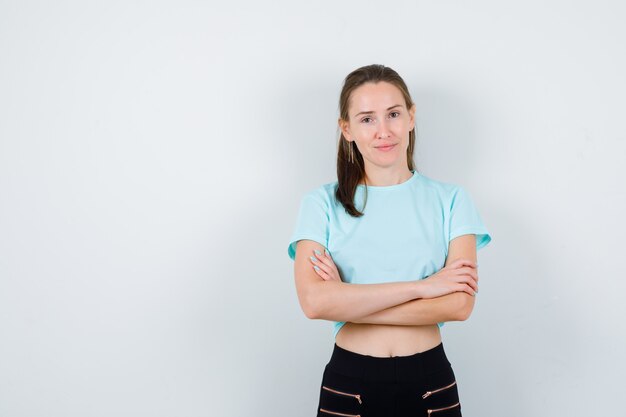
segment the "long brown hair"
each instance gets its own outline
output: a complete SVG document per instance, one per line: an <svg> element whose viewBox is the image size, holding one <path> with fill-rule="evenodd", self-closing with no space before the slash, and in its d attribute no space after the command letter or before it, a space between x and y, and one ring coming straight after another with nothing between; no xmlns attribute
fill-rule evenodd
<svg viewBox="0 0 626 417"><path fill-rule="evenodd" d="M347 213L354 217L361 217L364 213L355 208L354 199L358 183L365 177L365 170L363 158L356 145L352 142L347 141L339 128L340 134L338 146L337 167L338 186L335 192L336 199L343 205ZM374 64L361 67L348 74L344 81L340 96L339 105L340 118L345 121L349 121L348 107L351 94L357 88L366 83L376 83L382 81L395 85L403 94L408 110L414 105L405 82L396 71L383 65ZM414 127L409 134L409 144L407 150L407 161L409 170L416 170L413 155L416 135ZM350 162L349 157L350 147L352 147L354 163ZM367 185L365 185L365 204L367 200Z"/></svg>

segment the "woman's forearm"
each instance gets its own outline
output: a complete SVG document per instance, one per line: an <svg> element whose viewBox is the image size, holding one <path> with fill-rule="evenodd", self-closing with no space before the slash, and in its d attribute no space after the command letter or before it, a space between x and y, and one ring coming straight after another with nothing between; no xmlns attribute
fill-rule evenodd
<svg viewBox="0 0 626 417"><path fill-rule="evenodd" d="M356 323L384 324L399 325L427 325L450 321L459 321L466 320L470 315L474 305L475 297L463 292L456 292L441 297L426 299L417 299L413 300L359 317L354 318L348 321Z"/></svg>
<svg viewBox="0 0 626 417"><path fill-rule="evenodd" d="M369 284L356 284L334 281L321 281L311 285L305 297L309 307L309 318L337 321L353 321L361 317L367 317L375 313L393 306L401 305L420 296L420 291L416 281Z"/></svg>
<svg viewBox="0 0 626 417"><path fill-rule="evenodd" d="M467 302L467 297L475 298L460 291L475 292L470 283L475 287L476 276L467 271L473 264L470 260L461 258L453 260L450 256L443 269L427 278L418 280L369 284L355 284L343 282L337 277L338 273L331 260L326 260L324 256L319 264L324 273L318 272L324 280L314 279L304 262L299 262L296 254L296 279L297 290L302 308L308 318L330 320L340 322L354 322L415 325L430 324L446 321L463 320L464 313L474 305ZM439 293L450 296L438 297ZM459 294L451 293L449 291L459 291ZM409 302L418 299L423 302ZM304 270L299 272L298 265ZM311 257L312 263L317 262Z"/></svg>

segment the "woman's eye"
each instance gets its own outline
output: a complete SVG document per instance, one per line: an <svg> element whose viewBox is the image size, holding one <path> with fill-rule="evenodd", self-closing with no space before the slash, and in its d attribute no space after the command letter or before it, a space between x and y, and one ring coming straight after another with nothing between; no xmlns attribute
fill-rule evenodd
<svg viewBox="0 0 626 417"><path fill-rule="evenodd" d="M398 117L399 116L399 112L396 111L396 112L389 113L392 115L395 115L393 114L398 115L393 117Z"/></svg>
<svg viewBox="0 0 626 417"><path fill-rule="evenodd" d="M366 122L372 118L366 117L364 118L360 121L364 122L368 123Z"/></svg>

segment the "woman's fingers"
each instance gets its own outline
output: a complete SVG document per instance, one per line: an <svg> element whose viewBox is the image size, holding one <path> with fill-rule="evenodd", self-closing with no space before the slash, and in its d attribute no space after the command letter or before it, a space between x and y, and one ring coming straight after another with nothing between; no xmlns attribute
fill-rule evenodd
<svg viewBox="0 0 626 417"><path fill-rule="evenodd" d="M476 281L478 281L478 274L476 269L474 268L468 267L464 267L460 269L460 270L469 275Z"/></svg>
<svg viewBox="0 0 626 417"><path fill-rule="evenodd" d="M464 266L468 266L473 268L477 268L477 263L468 259L463 258L459 258L452 262L449 266L453 268L459 268Z"/></svg>
<svg viewBox="0 0 626 417"><path fill-rule="evenodd" d="M475 295L475 291L469 286L466 284L460 284L457 290L459 292L465 292L473 296Z"/></svg>
<svg viewBox="0 0 626 417"><path fill-rule="evenodd" d="M321 263L328 266L328 267L332 267L333 263L328 257L323 254L316 254L315 256L319 261Z"/></svg>
<svg viewBox="0 0 626 417"><path fill-rule="evenodd" d="M318 254L316 254L318 259L325 264L332 268L336 268L336 267L330 256L326 250L323 251L325 252Z"/></svg>
<svg viewBox="0 0 626 417"><path fill-rule="evenodd" d="M462 274L457 276L457 282L466 284L470 286L473 290L477 292L478 290L478 284L474 276L470 274Z"/></svg>
<svg viewBox="0 0 626 417"><path fill-rule="evenodd" d="M318 273L324 272L324 276L320 275L327 280L336 280L340 281L339 274L336 267L334 263L330 257L318 251L314 251L314 254L310 258L311 263Z"/></svg>
<svg viewBox="0 0 626 417"><path fill-rule="evenodd" d="M332 279L327 273L320 269L314 267L314 271L320 275L323 279L327 281Z"/></svg>
<svg viewBox="0 0 626 417"><path fill-rule="evenodd" d="M311 263L316 266L317 266L327 273L331 272L331 268L318 258L315 256L311 256L310 259Z"/></svg>
<svg viewBox="0 0 626 417"><path fill-rule="evenodd" d="M468 278L465 283L467 285L471 287L473 291L478 292L478 285L475 280L471 277L468 277Z"/></svg>
<svg viewBox="0 0 626 417"><path fill-rule="evenodd" d="M424 298L435 297L455 292L465 292L471 295L475 295L478 291L478 276L476 268L476 263L467 259L457 259L452 262L446 267L429 277L424 279L429 297Z"/></svg>
<svg viewBox="0 0 626 417"><path fill-rule="evenodd" d="M323 263L328 266L331 270L335 272L338 277L339 273L337 269L337 268L330 255L325 249L323 254L316 254L318 259Z"/></svg>
<svg viewBox="0 0 626 417"><path fill-rule="evenodd" d="M478 281L478 274L476 270L476 269L468 267L462 267L464 268L460 268L455 271L458 275L466 275L471 276L477 283Z"/></svg>

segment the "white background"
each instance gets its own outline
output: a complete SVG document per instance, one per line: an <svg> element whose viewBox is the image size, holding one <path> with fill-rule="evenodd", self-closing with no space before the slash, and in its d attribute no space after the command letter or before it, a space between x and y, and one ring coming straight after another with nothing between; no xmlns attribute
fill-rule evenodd
<svg viewBox="0 0 626 417"><path fill-rule="evenodd" d="M358 1L201 2L197 1L90 2L0 1L0 417L175 416L314 416L323 369L333 347L331 322L307 320L298 304L287 246L302 194L334 178L339 94L344 76L359 66L380 62L403 75L417 104L417 165L423 175L466 186L494 240L479 252L481 288L471 320L442 328L445 347L457 375L464 416L498 417L615 415L622 408L626 308L623 258L625 229L626 93L626 6L620 1Z"/></svg>

